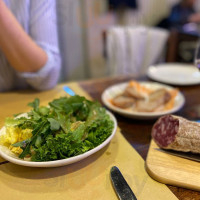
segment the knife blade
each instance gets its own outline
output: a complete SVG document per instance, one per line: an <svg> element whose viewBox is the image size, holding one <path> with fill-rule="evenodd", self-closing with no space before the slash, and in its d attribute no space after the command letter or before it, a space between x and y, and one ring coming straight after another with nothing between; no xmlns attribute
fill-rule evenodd
<svg viewBox="0 0 200 200"><path fill-rule="evenodd" d="M189 152L182 152L178 151L170 150L155 148L157 150L161 152L162 152L172 155L187 159L195 161L200 162L200 155L198 154L193 153Z"/></svg>
<svg viewBox="0 0 200 200"><path fill-rule="evenodd" d="M137 199L133 192L124 178L119 169L115 166L113 166L110 171L110 176L112 183L113 186L117 195L120 200L137 200Z"/></svg>

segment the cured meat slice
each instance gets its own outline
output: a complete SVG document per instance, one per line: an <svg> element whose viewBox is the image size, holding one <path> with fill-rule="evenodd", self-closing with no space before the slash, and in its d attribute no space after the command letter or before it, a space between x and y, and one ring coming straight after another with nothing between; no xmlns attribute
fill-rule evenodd
<svg viewBox="0 0 200 200"><path fill-rule="evenodd" d="M161 117L155 122L155 123L152 129L152 130L151 134L153 139L160 148L169 149L180 151L198 153L200 153L200 124L196 122L193 122L181 117L173 115L166 115Z"/></svg>

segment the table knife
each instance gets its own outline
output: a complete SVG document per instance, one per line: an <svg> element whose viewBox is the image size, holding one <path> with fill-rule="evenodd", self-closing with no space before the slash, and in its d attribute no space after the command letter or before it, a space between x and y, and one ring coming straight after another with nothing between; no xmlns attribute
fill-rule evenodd
<svg viewBox="0 0 200 200"><path fill-rule="evenodd" d="M189 152L185 152L170 150L155 148L157 150L161 152L176 156L187 159L195 161L200 162L200 154L197 154Z"/></svg>
<svg viewBox="0 0 200 200"><path fill-rule="evenodd" d="M64 85L63 90L71 96L75 96L75 92L70 88L67 86L65 86Z"/></svg>
<svg viewBox="0 0 200 200"><path fill-rule="evenodd" d="M113 166L110 171L110 176L112 183L113 186L117 195L120 200L137 200L137 199L133 192L124 178L119 169L115 166Z"/></svg>

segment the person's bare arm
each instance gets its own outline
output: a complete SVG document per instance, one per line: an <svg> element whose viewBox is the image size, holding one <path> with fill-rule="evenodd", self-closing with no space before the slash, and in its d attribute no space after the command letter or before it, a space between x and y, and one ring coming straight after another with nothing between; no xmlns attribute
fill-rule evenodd
<svg viewBox="0 0 200 200"><path fill-rule="evenodd" d="M25 32L14 16L12 14L6 6L2 0L0 0L0 48L1 50L5 55L8 61L11 65L15 69L20 72L35 72L42 68L44 66L48 59L46 54L44 50L37 45Z"/></svg>

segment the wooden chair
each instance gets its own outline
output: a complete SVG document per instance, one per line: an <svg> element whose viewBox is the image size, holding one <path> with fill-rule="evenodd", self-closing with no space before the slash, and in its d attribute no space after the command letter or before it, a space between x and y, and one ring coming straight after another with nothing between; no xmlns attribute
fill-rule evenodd
<svg viewBox="0 0 200 200"><path fill-rule="evenodd" d="M169 38L167 44L166 58L166 62L178 62L189 63L193 62L193 58L195 50L195 47L199 39L199 35L197 34L196 34L181 32L177 30L172 30L170 33ZM185 53L182 51L187 51L187 50L183 49L182 45L184 42L186 47L188 45L188 52L189 53L191 54L191 59L188 55L188 58L184 58L183 54ZM189 47L190 46L192 47Z"/></svg>

